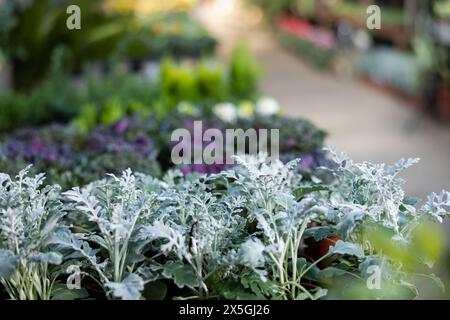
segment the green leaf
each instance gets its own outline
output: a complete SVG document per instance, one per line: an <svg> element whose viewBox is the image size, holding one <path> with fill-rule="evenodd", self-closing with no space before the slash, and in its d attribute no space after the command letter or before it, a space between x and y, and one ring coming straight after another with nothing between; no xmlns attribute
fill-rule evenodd
<svg viewBox="0 0 450 320"><path fill-rule="evenodd" d="M344 270L338 268L330 267L319 271L319 276L325 278L331 278L346 274L347 272Z"/></svg>
<svg viewBox="0 0 450 320"><path fill-rule="evenodd" d="M304 234L304 238L308 238L308 237L312 236L316 242L320 241L329 237L333 235L333 231L328 228L324 227L314 227L307 229Z"/></svg>
<svg viewBox="0 0 450 320"><path fill-rule="evenodd" d="M443 293L445 292L445 286L441 279L433 273L427 276L440 288Z"/></svg>
<svg viewBox="0 0 450 320"><path fill-rule="evenodd" d="M344 270L338 268L332 267L331 267L321 270L317 273L317 281L323 284L331 285L336 279L334 279L338 277L346 274L348 273Z"/></svg>
<svg viewBox="0 0 450 320"><path fill-rule="evenodd" d="M364 216L364 213L360 211L355 210L355 211L350 212L345 215L336 226L336 230L337 230L339 235L341 235L344 239L349 237L355 229L357 222L358 221L362 220Z"/></svg>
<svg viewBox="0 0 450 320"><path fill-rule="evenodd" d="M411 196L406 196L403 201L403 204L407 205L414 206L420 202L421 200L420 198Z"/></svg>
<svg viewBox="0 0 450 320"><path fill-rule="evenodd" d="M179 288L183 288L185 286L192 288L198 286L198 283L196 275L190 267L179 262L168 262L164 267L162 274L167 278L172 279Z"/></svg>
<svg viewBox="0 0 450 320"><path fill-rule="evenodd" d="M69 300L84 299L89 297L89 294L84 288L78 289L69 290L65 284L60 283L60 284L55 285L52 292L52 299L55 300Z"/></svg>
<svg viewBox="0 0 450 320"><path fill-rule="evenodd" d="M236 290L231 290L227 291L225 290L221 292L221 293L225 299L230 300L263 300L263 297L253 294L247 292L241 289L234 289Z"/></svg>
<svg viewBox="0 0 450 320"><path fill-rule="evenodd" d="M163 300L167 293L167 286L164 282L160 281L155 281L146 284L144 289L143 296L148 300Z"/></svg>
<svg viewBox="0 0 450 320"><path fill-rule="evenodd" d="M296 300L305 300L309 299L309 295L307 293L303 292L301 292L301 293L297 295Z"/></svg>
<svg viewBox="0 0 450 320"><path fill-rule="evenodd" d="M330 246L329 253L332 254L352 255L362 259L365 255L363 250L359 245L352 243L340 240L338 241L337 241L335 246L331 247Z"/></svg>
<svg viewBox="0 0 450 320"><path fill-rule="evenodd" d="M328 190L328 188L321 185L317 185L315 186L305 187L299 188L293 191L293 193L296 199L298 200L302 198L306 195L313 192L322 191Z"/></svg>
<svg viewBox="0 0 450 320"><path fill-rule="evenodd" d="M328 292L328 290L326 289L321 288L319 289L313 294L314 300L317 300L321 298L326 296Z"/></svg>
<svg viewBox="0 0 450 320"><path fill-rule="evenodd" d="M419 292L417 287L413 284L404 280L400 279L401 280L396 281L397 284L408 289L412 292L413 292L416 297L419 296Z"/></svg>
<svg viewBox="0 0 450 320"><path fill-rule="evenodd" d="M297 259L297 268L301 274L306 268L310 267L310 268L307 273L302 277L309 280L317 281L318 277L318 273L320 272L320 269L315 265L311 267L311 263L306 260L306 259L302 257Z"/></svg>

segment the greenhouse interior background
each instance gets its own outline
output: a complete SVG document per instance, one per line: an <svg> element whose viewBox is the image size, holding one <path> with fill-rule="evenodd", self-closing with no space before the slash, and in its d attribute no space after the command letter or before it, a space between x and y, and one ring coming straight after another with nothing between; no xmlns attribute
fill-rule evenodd
<svg viewBox="0 0 450 320"><path fill-rule="evenodd" d="M0 0L0 171L14 176L31 162L31 173L45 172L49 182L58 184L65 190L103 178L106 173L119 173L127 168L158 177L170 167L170 132L178 126L174 119L196 116L199 106L214 107L213 112L226 123L259 109L264 113L276 112L288 119L265 125L293 130L280 135L281 153L287 148L288 157L300 156L305 165L318 166L323 163L321 147L329 146L346 153L356 161L392 164L403 158L420 158L420 162L401 174L406 194L425 200L430 193L450 189L450 0L391 0L387 1L341 0L100 0L57 1L42 0ZM446 244L436 271L445 285L450 283L450 222L444 220ZM183 173L218 173L219 168L200 165L182 167ZM444 293L425 283L423 298L450 298L448 291ZM288 120L304 118L324 132L297 127ZM161 122L141 124L140 120L149 115ZM380 28L369 26L378 13ZM295 140L306 135L311 139L301 145ZM131 131L134 141L121 133Z"/></svg>

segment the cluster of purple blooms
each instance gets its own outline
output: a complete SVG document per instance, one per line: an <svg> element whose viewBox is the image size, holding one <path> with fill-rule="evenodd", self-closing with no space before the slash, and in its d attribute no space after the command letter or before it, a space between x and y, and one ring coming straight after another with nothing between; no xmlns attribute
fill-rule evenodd
<svg viewBox="0 0 450 320"><path fill-rule="evenodd" d="M5 140L2 144L1 152L3 157L12 160L19 159L31 163L61 163L69 165L73 163L74 157L76 154L72 138L62 126L53 125L42 129L29 128L20 130Z"/></svg>
<svg viewBox="0 0 450 320"><path fill-rule="evenodd" d="M331 166L331 161L327 159L326 154L321 148L325 134L321 131L316 129L312 124L307 121L301 120L293 120L277 117L275 123L282 125L280 130L281 134L280 143L280 160L285 163L295 159L300 158L299 169L300 172L310 171L318 167L325 166ZM181 171L185 174L193 173L210 174L217 173L230 167L230 165L224 164L194 164L190 165L181 165ZM211 142L205 143L202 139L198 140L193 133L194 127L194 119L187 119L183 120L184 128L191 130L191 143L193 149L200 148L204 148L206 144L210 144ZM258 123L243 123L237 124L246 130L253 127L258 133L258 129L269 129L270 119L265 119ZM211 128L220 130L224 132L227 127L223 123L214 118L206 121L207 125L202 129L205 131ZM294 137L285 138L291 134Z"/></svg>
<svg viewBox="0 0 450 320"><path fill-rule="evenodd" d="M73 164L77 157L81 155L92 156L105 153L130 153L137 156L151 160L155 159L157 153L152 139L144 133L128 135L130 123L130 119L123 119L113 126L109 127L99 127L86 137L79 137L69 128L57 125L53 125L48 127L23 129L18 131L5 140L2 144L2 152L4 156L9 159L15 159L19 158L25 161L36 164L43 162L51 162L63 164Z"/></svg>
<svg viewBox="0 0 450 320"><path fill-rule="evenodd" d="M22 166L27 163L33 163L36 170L45 172L57 169L63 172L70 171L78 171L80 176L84 170L96 171L108 171L116 163L120 163L136 171L149 169L145 163L152 163L165 169L171 167L170 157L171 149L175 143L170 141L171 132L176 129L182 127L193 130L193 120L175 116L170 119L157 121L153 118L142 119L136 117L124 118L111 126L99 126L86 136L81 136L71 126L51 125L45 127L22 129L5 136L0 143L0 169L5 172L16 172L21 169L14 166ZM284 162L300 157L299 171L308 171L321 166L328 166L329 162L324 152L319 150L323 141L321 132L298 119L297 126L294 121L275 119L275 125L281 125L280 136L280 158ZM223 164L195 164L180 166L180 170L185 174L195 173L208 174L218 173L230 166ZM206 121L203 129L214 128L224 131L227 126L217 119L212 118ZM268 119L258 123L237 124L245 129L262 127L271 128L267 126L272 120ZM204 144L204 140L196 141L193 137L192 144L196 147L205 147L196 144ZM282 131L285 126L290 132Z"/></svg>
<svg viewBox="0 0 450 320"><path fill-rule="evenodd" d="M92 132L86 140L86 145L88 149L97 152L130 153L143 158L151 160L155 159L157 155L157 151L154 142L148 134L144 132L133 132L132 123L129 118L124 118L111 127L99 127Z"/></svg>

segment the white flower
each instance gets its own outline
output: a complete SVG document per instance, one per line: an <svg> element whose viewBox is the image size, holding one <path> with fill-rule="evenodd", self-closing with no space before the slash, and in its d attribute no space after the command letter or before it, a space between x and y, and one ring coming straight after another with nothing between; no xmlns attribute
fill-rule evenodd
<svg viewBox="0 0 450 320"><path fill-rule="evenodd" d="M224 121L227 122L235 122L237 118L237 108L234 104L230 103L222 103L214 106L213 110L214 114Z"/></svg>
<svg viewBox="0 0 450 320"><path fill-rule="evenodd" d="M280 106L278 102L275 99L267 97L265 97L258 100L256 107L256 112L261 115L264 116L269 116L277 114L280 110Z"/></svg>

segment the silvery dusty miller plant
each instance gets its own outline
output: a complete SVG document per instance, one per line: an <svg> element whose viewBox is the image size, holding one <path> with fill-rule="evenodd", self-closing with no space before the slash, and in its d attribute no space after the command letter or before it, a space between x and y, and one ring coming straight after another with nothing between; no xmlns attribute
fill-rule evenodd
<svg viewBox="0 0 450 320"><path fill-rule="evenodd" d="M324 186L323 190L314 193L314 198L324 213L319 219L322 231L329 234L335 234L361 248L358 256L360 264L359 269L363 278L368 266L378 265L383 271L385 278L409 289L417 296L418 292L414 285L406 280L416 274L410 272L421 263L431 267L437 257L433 254L422 252L417 247L417 238L430 221L442 223L444 217L448 216L450 205L450 192L443 191L439 194L431 194L425 204L417 209L415 205L420 201L407 196L402 188L404 181L398 177L404 170L417 163L420 159L402 159L393 165L375 164L369 162L355 163L345 153L337 154L334 149L329 149L338 167L331 170L336 180L330 185ZM394 248L402 248L407 254L398 254ZM433 275L428 276L440 285L439 279ZM427 238L422 241L428 243L434 239ZM380 243L383 239L389 244L385 245Z"/></svg>
<svg viewBox="0 0 450 320"><path fill-rule="evenodd" d="M148 259L143 255L144 249L150 240L141 236L142 226L152 220L153 211L152 207L156 194L144 191L140 180L128 169L119 177L110 174L110 179L95 182L82 189L76 188L63 194L74 203L72 212L79 213L96 226L91 230L82 230L78 234L66 230L53 239L53 243L57 244L64 248L74 251L74 254L84 260L93 272L89 271L85 273L100 284L104 289L108 297L118 297L124 299L139 299L145 283L139 273L142 267L146 264ZM100 249L93 249L89 243L97 245ZM100 255L100 251L105 252L104 257Z"/></svg>
<svg viewBox="0 0 450 320"><path fill-rule="evenodd" d="M1 282L11 299L50 299L59 269L54 267L62 262L62 255L56 251L52 251L49 245L49 240L57 230L64 214L64 209L60 200L60 188L56 186L50 186L42 187L44 180L44 175L40 174L34 177L27 176L29 168L25 168L14 178L4 174L0 174L0 276Z"/></svg>
<svg viewBox="0 0 450 320"><path fill-rule="evenodd" d="M255 221L258 230L240 247L241 262L259 274L262 280L273 284L273 298L290 299L317 299L326 295L326 290L318 286L311 291L306 289L301 283L302 279L319 261L309 264L299 253L305 231L308 229L308 225L321 211L313 197L307 197L297 200L295 191L304 184L301 180L301 176L293 174L299 160L295 160L285 165L279 161L267 162L263 156L255 157L237 158L238 163L242 166L241 170L227 172L228 178L235 180L230 192L241 194L246 198L246 208L249 220ZM343 242L337 244L330 252L330 254L351 254L352 252L345 249L352 246Z"/></svg>
<svg viewBox="0 0 450 320"><path fill-rule="evenodd" d="M175 184L173 178L182 176L180 172L172 171L166 178L167 183L165 189L158 198L159 202L158 219L143 230L142 237L161 241L159 249L170 260L161 267L163 277L173 278L175 284L181 288L185 286L191 289L195 297L205 298L211 295L205 281L214 274L224 275L236 258L234 249L241 239L243 235L246 220L240 216L243 204L243 198L239 196L225 195L218 197L210 190L207 177L191 180L182 180L182 183Z"/></svg>
<svg viewBox="0 0 450 320"><path fill-rule="evenodd" d="M417 163L420 159L402 159L393 165L375 164L368 162L356 163L343 153L338 155L334 150L330 149L335 161L339 166L332 171L335 177L335 183L327 187L329 191L326 198L316 195L317 199L328 209L326 216L328 220L336 222L336 228L343 237L357 241L359 234L358 227L371 223L375 223L393 231L396 239L403 240L407 239L410 228L418 223L423 219L431 219L441 224L448 213L447 209L450 205L450 192L442 191L439 195L434 193L429 196L427 202L417 210L414 205L420 200L407 197L402 187L404 181L397 176L405 170Z"/></svg>
<svg viewBox="0 0 450 320"><path fill-rule="evenodd" d="M247 240L241 247L242 262L259 273L264 282L267 276L271 282L278 284L276 294L282 297L297 298L297 291L309 294L307 290L299 284L302 275L297 270L298 251L304 232L310 219L307 212L313 206L309 199L297 203L290 186L295 178L292 172L299 162L293 161L284 166L279 160L267 165L264 158L247 158L246 160L238 158L238 162L245 168L245 173L235 175L236 185L241 193L249 200L246 207L250 219L256 221L258 230L252 238Z"/></svg>
<svg viewBox="0 0 450 320"><path fill-rule="evenodd" d="M383 269L383 281L417 291L409 281L418 262L430 266L436 257L417 250L417 239L428 221L440 222L447 216L450 203L450 193L432 194L423 206L416 208L416 201L405 196L398 174L417 160L402 160L393 166L354 162L346 156L333 153L336 166L325 170L335 176L332 182L321 181L318 176L305 180L296 171L298 160L285 164L279 161L268 162L264 156L237 158L238 165L219 174L183 176L180 171L170 171L160 180L126 170L118 177L113 175L80 189L76 188L64 193L64 205L59 200L59 188L42 186L43 175L32 178L26 177L26 171L21 172L16 179L1 174L1 257L0 270L3 284L14 299L49 299L59 269L50 264L68 263L79 265L84 276L91 278L101 286L108 298L141 299L143 290L155 286L155 281L172 282L181 289L188 288L192 294L182 290L170 293L185 299L223 297L227 298L312 299L335 296L329 278L347 275L364 283L366 270L375 264ZM319 241L335 235L341 238L319 258L311 259L304 255L307 237ZM421 252L414 260L394 256L386 244L401 248L402 252ZM64 212L68 212L67 226L56 227ZM315 281L305 286L305 280Z"/></svg>

